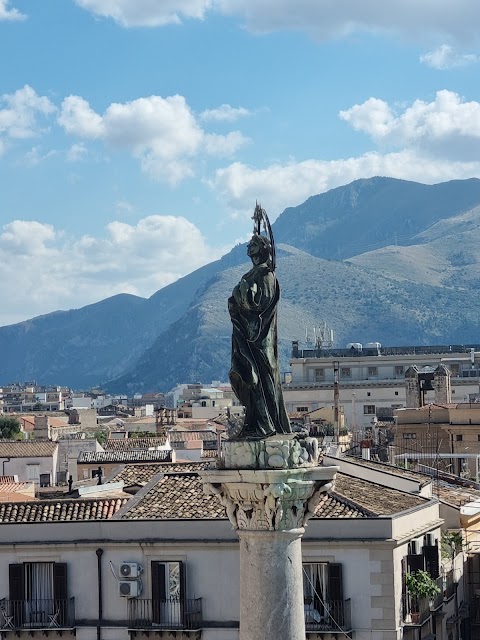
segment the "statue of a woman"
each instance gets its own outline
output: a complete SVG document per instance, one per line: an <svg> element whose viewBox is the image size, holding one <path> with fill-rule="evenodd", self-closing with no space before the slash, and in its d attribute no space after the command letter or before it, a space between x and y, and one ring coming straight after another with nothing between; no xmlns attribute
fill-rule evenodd
<svg viewBox="0 0 480 640"><path fill-rule="evenodd" d="M246 410L244 423L237 439L262 439L280 433L291 433L291 428L284 404L279 371L277 340L277 305L281 294L275 274L275 254L272 234L266 212L257 204L254 216L255 226L253 235L249 243L247 252L253 263L252 267L235 287L228 301L229 312L233 326L232 343L232 360L230 378L233 390ZM260 233L260 222L271 237L269 238Z"/></svg>

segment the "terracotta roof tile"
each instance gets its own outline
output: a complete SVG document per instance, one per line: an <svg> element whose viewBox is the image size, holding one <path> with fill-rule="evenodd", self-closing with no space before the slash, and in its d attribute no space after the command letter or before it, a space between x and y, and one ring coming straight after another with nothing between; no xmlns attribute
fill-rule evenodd
<svg viewBox="0 0 480 640"><path fill-rule="evenodd" d="M144 484L150 481L156 475L161 472L165 473L194 472L207 468L209 462L191 462L187 463L164 463L136 464L130 465L128 464L110 479L111 482L116 482L123 481L125 486L129 486L137 484Z"/></svg>
<svg viewBox="0 0 480 640"><path fill-rule="evenodd" d="M50 522L64 522L98 520L104 520L110 518L128 501L125 499L106 499L45 501L14 503L0 503L0 524L13 523Z"/></svg>
<svg viewBox="0 0 480 640"><path fill-rule="evenodd" d="M201 481L196 473L166 473L159 483L125 513L122 519L197 519L226 518L225 511L215 497L204 494ZM373 518L386 515L392 515L426 503L426 499L338 473L335 490L330 494L324 496L317 508L315 518Z"/></svg>
<svg viewBox="0 0 480 640"><path fill-rule="evenodd" d="M107 451L113 450L114 451L121 451L141 449L143 450L160 446L164 446L166 442L166 436L157 437L133 438L124 438L120 439L112 438L108 439L103 448Z"/></svg>
<svg viewBox="0 0 480 640"><path fill-rule="evenodd" d="M336 479L333 495L337 496L341 500L348 500L353 506L377 516L390 515L396 514L418 506L424 505L427 499L358 478L347 475L343 473L338 473Z"/></svg>
<svg viewBox="0 0 480 640"><path fill-rule="evenodd" d="M78 464L122 463L147 462L168 462L171 458L171 451L159 450L147 450L121 451L110 450L98 452L80 452L78 459Z"/></svg>
<svg viewBox="0 0 480 640"><path fill-rule="evenodd" d="M183 431L177 430L168 431L171 443L184 442L191 440L199 440L206 441L204 440L217 441L217 435L216 431L210 430L204 429L206 430L195 430Z"/></svg>
<svg viewBox="0 0 480 640"><path fill-rule="evenodd" d="M53 456L58 447L58 443L46 441L33 442L11 441L0 441L0 458L5 458L9 457L14 458L22 458L27 457L31 458L40 457L49 457Z"/></svg>

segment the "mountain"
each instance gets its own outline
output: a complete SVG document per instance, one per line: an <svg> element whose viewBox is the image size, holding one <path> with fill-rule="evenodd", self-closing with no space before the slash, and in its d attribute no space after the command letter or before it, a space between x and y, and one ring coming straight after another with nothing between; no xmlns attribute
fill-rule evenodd
<svg viewBox="0 0 480 640"><path fill-rule="evenodd" d="M308 199L304 204L285 210L273 226L278 252L278 276L283 291L278 320L282 366L287 368L292 340L304 338L305 330L325 321L335 330L336 343L379 341L385 344L458 343L478 341L480 309L475 294L480 285L477 265L480 259L480 180L474 179L429 185L387 178L374 178L355 182ZM229 369L231 329L225 301L249 265L244 246L238 246L220 260L212 262L145 299L129 295L116 296L76 310L56 312L0 329L0 382L35 379L46 384L66 384L80 389L104 383L112 391L166 390L178 382L206 381L225 378Z"/></svg>
<svg viewBox="0 0 480 640"><path fill-rule="evenodd" d="M410 245L421 232L438 222L468 211L480 203L480 180L476 179L450 181L434 185L429 185L383 177L376 177L371 179L357 180L348 185L311 197L301 205L286 209L275 222L274 229L276 241L287 243L319 257L341 260L388 245Z"/></svg>

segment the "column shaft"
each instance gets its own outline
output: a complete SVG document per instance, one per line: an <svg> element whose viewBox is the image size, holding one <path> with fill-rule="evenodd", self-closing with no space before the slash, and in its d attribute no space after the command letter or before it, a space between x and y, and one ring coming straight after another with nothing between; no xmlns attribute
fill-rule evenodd
<svg viewBox="0 0 480 640"><path fill-rule="evenodd" d="M241 595L240 640L305 640L305 632L301 546L301 537L304 530L303 528L284 531L261 531L239 530L240 546L240 585Z"/></svg>

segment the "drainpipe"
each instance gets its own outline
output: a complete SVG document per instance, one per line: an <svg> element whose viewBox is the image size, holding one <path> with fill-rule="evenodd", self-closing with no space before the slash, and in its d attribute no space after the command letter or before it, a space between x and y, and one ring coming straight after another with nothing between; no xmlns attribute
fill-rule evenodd
<svg viewBox="0 0 480 640"><path fill-rule="evenodd" d="M5 476L5 463L11 461L11 459L9 456L8 458L4 459L2 463L2 475Z"/></svg>
<svg viewBox="0 0 480 640"><path fill-rule="evenodd" d="M98 587L98 612L97 635L97 640L101 640L101 624L103 617L103 611L102 588L102 567L101 560L103 553L103 549L100 548L96 550L97 560Z"/></svg>

